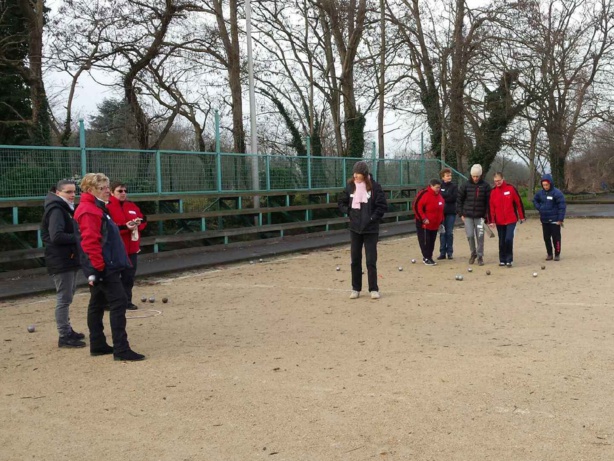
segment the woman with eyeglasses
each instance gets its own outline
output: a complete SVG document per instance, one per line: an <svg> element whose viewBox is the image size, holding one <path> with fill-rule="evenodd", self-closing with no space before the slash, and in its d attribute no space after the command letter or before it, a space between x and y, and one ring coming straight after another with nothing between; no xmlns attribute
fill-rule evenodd
<svg viewBox="0 0 614 461"><path fill-rule="evenodd" d="M499 238L499 265L511 268L513 264L513 243L517 222L523 223L525 219L524 207L520 196L516 188L512 185L506 182L502 172L496 172L494 176L494 188L491 193L489 201L491 222L488 224L493 228L496 226Z"/></svg>
<svg viewBox="0 0 614 461"><path fill-rule="evenodd" d="M147 226L146 218L136 204L127 199L127 188L126 184L118 181L111 182L111 194L107 208L114 222L118 225L125 248L133 267L125 269L121 274L121 278L128 300L128 310L136 310L137 306L132 301L132 291L134 284L135 276L137 269L137 256L140 251L141 232Z"/></svg>
<svg viewBox="0 0 614 461"><path fill-rule="evenodd" d="M85 335L74 331L70 322L69 311L76 289L76 281L80 266L77 243L76 226L73 219L75 207L76 185L72 180L61 180L48 192L44 205L44 213L41 224L41 237L45 245L45 261L48 273L52 278L56 287L57 299L55 311L56 325L59 333L58 348L78 348L85 347L84 339Z"/></svg>
<svg viewBox="0 0 614 461"><path fill-rule="evenodd" d="M75 213L75 219L79 225L82 268L89 282L91 295L87 315L88 326L90 333L90 353L94 356L113 354L115 360L128 361L144 360L145 356L131 350L126 334L126 309L128 302L121 280L121 272L131 266L118 228L109 215L106 206L110 195L109 180L103 173L88 173L83 178L80 185L82 193L79 205ZM113 348L108 344L104 333L103 320L104 312L107 305L110 311L109 315L113 342Z"/></svg>

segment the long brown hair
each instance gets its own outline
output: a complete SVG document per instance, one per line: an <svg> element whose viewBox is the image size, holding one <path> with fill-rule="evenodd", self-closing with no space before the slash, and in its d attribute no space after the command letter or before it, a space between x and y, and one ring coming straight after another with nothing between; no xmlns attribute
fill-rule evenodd
<svg viewBox="0 0 614 461"><path fill-rule="evenodd" d="M371 175L370 173L365 176L363 175L366 186L367 191L372 191L372 186ZM355 191L355 183L354 178L353 176L348 179L347 183L353 185Z"/></svg>

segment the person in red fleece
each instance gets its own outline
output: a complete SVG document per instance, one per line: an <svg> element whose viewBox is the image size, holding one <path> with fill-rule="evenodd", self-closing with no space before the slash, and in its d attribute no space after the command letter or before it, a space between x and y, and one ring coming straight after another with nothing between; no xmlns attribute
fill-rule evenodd
<svg viewBox="0 0 614 461"><path fill-rule="evenodd" d="M145 359L144 355L137 353L130 349L126 331L126 309L128 301L121 282L120 275L121 271L131 266L117 226L108 213L105 205L109 198L110 193L108 177L101 173L89 173L84 176L80 185L82 193L79 205L73 217L79 226L79 249L82 269L89 282L91 298L88 305L87 320L90 336L90 353L94 356L113 354L115 360L130 361L137 361ZM103 321L104 311L108 305L113 346L108 345L104 331Z"/></svg>
<svg viewBox="0 0 614 461"><path fill-rule="evenodd" d="M139 308L132 302L132 293L137 267L137 255L140 251L141 232L147 225L145 217L137 205L133 202L127 200L127 187L125 183L116 181L111 184L111 194L107 208L110 215L113 220L118 226L127 253L132 265L131 267L126 269L121 272L121 278L124 289L128 299L128 310L135 310Z"/></svg>
<svg viewBox="0 0 614 461"><path fill-rule="evenodd" d="M497 172L494 176L494 182L495 186L491 191L489 204L491 220L488 226L497 228L499 239L499 265L511 268L513 264L513 241L517 222L523 223L525 220L525 216L523 204L519 194L515 187L505 182L502 172Z"/></svg>
<svg viewBox="0 0 614 461"><path fill-rule="evenodd" d="M413 210L415 217L417 234L423 258L424 265L433 266L437 264L433 259L433 252L437 236L437 232L444 219L444 211L445 199L440 195L441 183L438 179L432 179L429 183L428 187L418 192L413 204Z"/></svg>

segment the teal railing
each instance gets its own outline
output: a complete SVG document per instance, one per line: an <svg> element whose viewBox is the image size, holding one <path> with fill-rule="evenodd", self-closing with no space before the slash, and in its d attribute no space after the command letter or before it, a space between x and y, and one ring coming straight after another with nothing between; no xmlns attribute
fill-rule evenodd
<svg viewBox="0 0 614 461"><path fill-rule="evenodd" d="M145 150L25 146L0 146L0 202L43 198L51 186L60 179L71 178L77 180L87 172L102 172L112 180L120 180L130 185L132 195L145 194L168 195L204 193L247 192L263 193L269 191L333 189L341 189L351 175L354 163L359 160L366 160L377 181L385 187L398 186L422 187L432 178L438 178L442 163L435 159L390 159L313 156L258 155L208 152L194 152L163 150ZM455 170L453 179L462 183L466 178Z"/></svg>

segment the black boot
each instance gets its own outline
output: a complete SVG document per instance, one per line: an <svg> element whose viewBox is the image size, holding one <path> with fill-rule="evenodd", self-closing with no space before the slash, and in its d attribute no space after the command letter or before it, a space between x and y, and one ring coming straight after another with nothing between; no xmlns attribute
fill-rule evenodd
<svg viewBox="0 0 614 461"><path fill-rule="evenodd" d="M145 356L141 354L135 352L130 349L127 350L122 352L112 354L114 355L114 360L119 361L141 361L145 359Z"/></svg>
<svg viewBox="0 0 614 461"><path fill-rule="evenodd" d="M97 356L108 355L113 353L113 347L105 343L105 344L99 347L90 347L90 355L93 356Z"/></svg>

